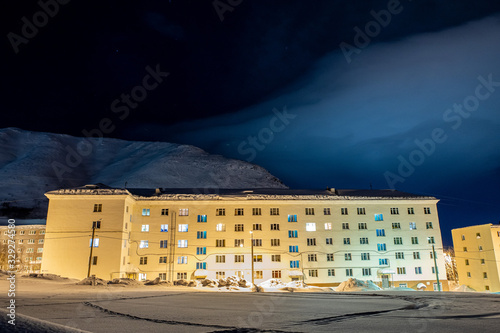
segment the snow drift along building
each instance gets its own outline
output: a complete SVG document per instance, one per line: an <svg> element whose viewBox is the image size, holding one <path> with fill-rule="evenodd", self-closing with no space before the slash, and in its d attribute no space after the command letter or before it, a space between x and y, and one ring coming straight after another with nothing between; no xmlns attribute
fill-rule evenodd
<svg viewBox="0 0 500 333"><path fill-rule="evenodd" d="M251 260L254 260L254 277L256 283L272 278L279 278L286 282L302 278L310 285L334 286L351 277L374 281L385 287L392 285L414 287L423 282L429 291L435 288L436 281L432 245L436 246L439 281L446 281L436 198L416 195L390 190L342 190L338 189L316 190L266 189L236 190L221 189L212 194L194 189L125 189L109 188L103 185L88 185L81 188L55 190L47 193L49 205L42 272L77 278L87 277L90 262L90 273L105 279L126 277L143 280L159 277L163 280L213 278L235 275L251 280ZM254 255L251 259L252 244Z"/></svg>

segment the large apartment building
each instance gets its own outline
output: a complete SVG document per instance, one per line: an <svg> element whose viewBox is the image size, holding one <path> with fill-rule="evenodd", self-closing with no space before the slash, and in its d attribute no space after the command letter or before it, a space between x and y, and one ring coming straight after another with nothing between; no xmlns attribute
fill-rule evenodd
<svg viewBox="0 0 500 333"><path fill-rule="evenodd" d="M486 224L454 229L452 231L453 242L458 274L460 284L465 285L477 291L489 291L500 292L500 225Z"/></svg>
<svg viewBox="0 0 500 333"><path fill-rule="evenodd" d="M274 277L286 281L301 279L311 285L334 286L351 277L374 281L385 287L394 286L406 286L414 288L421 282L430 290L436 289L436 276L432 246L435 245L438 272L443 288L447 288L436 198L416 195L390 190L342 190L338 189L316 190L264 189L238 190L221 189L209 195L195 189L117 189L99 185L88 185L82 188L57 190L46 193L49 200L46 241L42 271L77 278L85 278L89 273L105 279L128 277L141 280L159 277L163 280L213 278L236 275L250 280L253 259L255 284Z"/></svg>
<svg viewBox="0 0 500 333"><path fill-rule="evenodd" d="M12 230L15 230L15 235L11 237L12 233L9 233L9 228L6 226L0 226L0 251L2 254L0 257L0 269L12 271L8 264L9 256L8 258L9 245L11 245L10 249L14 249L16 253L16 270L21 273L39 273L41 266L43 254L45 231L45 225L18 225Z"/></svg>

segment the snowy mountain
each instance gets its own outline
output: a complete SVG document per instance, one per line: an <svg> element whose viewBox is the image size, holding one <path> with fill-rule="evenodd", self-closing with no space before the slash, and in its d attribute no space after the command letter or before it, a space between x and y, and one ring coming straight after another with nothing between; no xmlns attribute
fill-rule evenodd
<svg viewBox="0 0 500 333"><path fill-rule="evenodd" d="M212 194L215 188L287 188L284 184L262 167L238 160L230 159L217 155L212 155L194 146L174 144L162 142L138 142L113 139L79 138L66 135L26 131L15 128L0 129L0 203L2 208L0 215L4 215L8 212L33 218L46 217L47 201L43 193L52 190L65 187L76 187L88 184L102 183L113 187L184 188L197 188L202 194L209 190Z"/></svg>

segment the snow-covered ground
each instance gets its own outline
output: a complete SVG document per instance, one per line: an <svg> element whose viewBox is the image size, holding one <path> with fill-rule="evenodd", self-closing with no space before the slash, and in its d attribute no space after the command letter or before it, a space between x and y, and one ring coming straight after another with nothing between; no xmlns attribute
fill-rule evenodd
<svg viewBox="0 0 500 333"><path fill-rule="evenodd" d="M230 159L217 155L212 155L196 147L162 142L137 142L112 139L87 139L58 134L26 131L14 128L0 129L0 203L7 203L13 206L35 208L35 213L29 217L45 218L47 202L43 194L47 191L65 187L76 187L88 184L102 183L110 186L124 188L126 183L128 188L197 188L203 194L206 188L212 191L216 188L287 188L279 180L262 167L239 160Z"/></svg>

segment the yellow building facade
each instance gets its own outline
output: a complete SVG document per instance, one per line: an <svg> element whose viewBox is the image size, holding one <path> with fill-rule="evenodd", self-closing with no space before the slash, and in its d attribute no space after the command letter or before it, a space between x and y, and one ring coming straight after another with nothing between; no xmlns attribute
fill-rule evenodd
<svg viewBox="0 0 500 333"><path fill-rule="evenodd" d="M500 292L500 225L485 224L455 229L452 230L453 243L459 280L460 285L465 285L477 291L485 291Z"/></svg>
<svg viewBox="0 0 500 333"><path fill-rule="evenodd" d="M437 287L432 245L436 248L436 262L443 289L447 288L436 198L419 196L390 190L299 190L275 189L231 190L221 189L209 194L203 190L183 189L115 189L94 185L76 189L65 189L48 192L49 206L42 272L77 278L87 277L90 260L90 273L104 279L127 277L141 280L159 278L163 280L217 278L235 275L251 280L251 266L253 259L255 284L273 278L279 278L285 282L300 279L311 285L334 286L351 277L373 281L384 287L404 286L415 288L421 282L431 291ZM91 256L92 231L94 236Z"/></svg>

